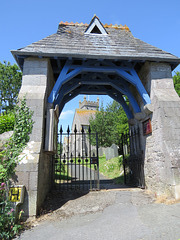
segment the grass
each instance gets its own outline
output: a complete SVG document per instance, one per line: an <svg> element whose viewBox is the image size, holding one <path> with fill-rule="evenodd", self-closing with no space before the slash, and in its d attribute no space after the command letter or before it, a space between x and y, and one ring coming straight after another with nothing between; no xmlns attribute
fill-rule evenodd
<svg viewBox="0 0 180 240"><path fill-rule="evenodd" d="M116 157L109 160L106 160L106 159L105 155L99 157L99 172L103 174L103 175L108 177L109 179L113 179L115 183L122 183L124 182L123 167L122 161L122 157Z"/></svg>
<svg viewBox="0 0 180 240"><path fill-rule="evenodd" d="M67 172L65 173L62 172L60 177L60 172L56 172L55 175L55 179L59 179L60 178L62 180L70 180L73 178L69 175L67 175Z"/></svg>
<svg viewBox="0 0 180 240"><path fill-rule="evenodd" d="M55 182L59 181L59 179L63 180L64 181L68 181L72 179L69 172L67 170L67 164L66 166L62 165L61 166L61 172L60 174L60 169L59 165L57 168L56 166L55 173ZM60 161L58 158L58 162Z"/></svg>
<svg viewBox="0 0 180 240"><path fill-rule="evenodd" d="M124 183L124 173L123 168L122 157L116 157L109 160L106 160L106 156L104 155L99 157L99 172L110 179L113 179L116 184L120 183ZM64 171L62 169L61 175L61 179L64 180L71 180L70 172L68 175L67 172L67 166L65 166ZM56 175L55 179L59 179L60 172L58 171L56 171ZM82 164L82 160L80 163L77 160L77 164ZM87 167L90 167L88 162ZM86 166L85 162L84 160L84 165ZM68 177L66 176L69 175Z"/></svg>

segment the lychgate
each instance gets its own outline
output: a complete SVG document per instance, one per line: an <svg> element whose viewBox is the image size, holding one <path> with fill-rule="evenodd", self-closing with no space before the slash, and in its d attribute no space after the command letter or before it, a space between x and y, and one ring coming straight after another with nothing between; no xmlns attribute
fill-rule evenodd
<svg viewBox="0 0 180 240"><path fill-rule="evenodd" d="M128 117L130 128L139 127L141 140L140 153L144 163L145 184L148 189L157 194L166 194L180 199L180 99L174 89L172 77L172 71L179 64L180 59L173 55L146 43L134 37L127 26L102 24L98 17L94 16L89 24L60 22L56 33L20 49L11 51L23 73L22 87L19 94L20 98L26 95L27 104L34 112L34 125L30 140L26 148L26 155L16 168L15 184L24 184L26 188L24 206L26 216L36 216L40 207L52 185L53 161L53 155L56 148L56 139L58 118L65 104L79 94L107 94L122 105ZM129 107L124 100L124 95L129 99Z"/></svg>

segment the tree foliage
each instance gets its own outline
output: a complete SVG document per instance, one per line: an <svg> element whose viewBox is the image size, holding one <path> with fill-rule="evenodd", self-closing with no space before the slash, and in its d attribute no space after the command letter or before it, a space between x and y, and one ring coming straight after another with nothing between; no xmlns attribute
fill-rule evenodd
<svg viewBox="0 0 180 240"><path fill-rule="evenodd" d="M175 89L179 96L180 96L180 72L176 72L176 75L173 76L173 80Z"/></svg>
<svg viewBox="0 0 180 240"><path fill-rule="evenodd" d="M128 130L128 120L126 115L121 105L115 101L113 101L113 102L107 105L105 109L104 108L103 103L99 110L101 111L96 112L95 117L91 117L89 122L90 122L91 131L94 132L98 132L99 144L100 146L107 147L112 145L113 143L119 145L120 141L120 137L121 133L123 133ZM92 139L92 143L96 143L94 139Z"/></svg>
<svg viewBox="0 0 180 240"><path fill-rule="evenodd" d="M8 64L5 60L4 63L1 63L0 61L0 109L2 110L6 110L6 112L13 109L15 105L19 91L21 86L22 78L22 74L20 71L20 70L16 64L12 65L8 62Z"/></svg>

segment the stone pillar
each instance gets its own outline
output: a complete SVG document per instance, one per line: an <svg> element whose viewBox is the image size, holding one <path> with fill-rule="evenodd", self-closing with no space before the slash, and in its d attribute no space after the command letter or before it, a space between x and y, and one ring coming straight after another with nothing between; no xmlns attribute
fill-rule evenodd
<svg viewBox="0 0 180 240"><path fill-rule="evenodd" d="M45 119L47 100L47 98L51 90L54 83L53 80L53 76L49 60L47 59L32 58L28 58L24 60L23 73L22 86L20 90L19 96L20 100L24 95L27 101L27 105L33 112L33 118L34 122L33 129L29 142L21 155L19 164L16 168L16 173L14 179L13 178L15 184L24 185L26 186L25 199L22 208L25 212L24 217L32 217L37 215L38 211L44 200L51 186L52 162L52 156L48 155L44 152Z"/></svg>
<svg viewBox="0 0 180 240"><path fill-rule="evenodd" d="M152 124L152 134L146 136L142 136L142 140L144 148L145 168L145 179L146 185L149 189L158 194L164 194L168 196L172 196L179 200L180 196L180 99L174 88L170 65L161 63L146 63L139 73L139 75L147 91L150 95L151 101L152 101L151 108L153 112L150 116Z"/></svg>

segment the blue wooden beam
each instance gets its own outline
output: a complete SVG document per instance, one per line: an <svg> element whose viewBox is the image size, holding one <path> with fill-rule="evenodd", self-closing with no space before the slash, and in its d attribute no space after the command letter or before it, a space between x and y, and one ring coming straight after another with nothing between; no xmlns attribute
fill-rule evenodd
<svg viewBox="0 0 180 240"><path fill-rule="evenodd" d="M87 92L89 94L103 94L108 95L121 104L128 118L129 119L133 118L133 115L129 108L124 99L120 93L116 92L116 95L115 95L108 90L102 87L102 89L100 90L92 89L91 91L87 90L87 87L85 86L80 87L82 88L76 88L72 93L68 93L64 95L59 103L59 107L60 111L58 112L61 112L65 104L66 103L72 99L76 96L80 94L83 94Z"/></svg>
<svg viewBox="0 0 180 240"><path fill-rule="evenodd" d="M61 81L63 81L70 67L72 62L69 60L67 60L62 70L61 71L59 76L54 86L52 91L51 92L50 96L48 97L48 101L49 103L53 103L60 89L60 85Z"/></svg>
<svg viewBox="0 0 180 240"><path fill-rule="evenodd" d="M72 60L67 60L58 78L50 95L48 99L48 102L52 103L54 102L58 102L60 97L62 98L63 94L59 93L62 91L63 85L64 85L70 81L68 80L70 80L76 76L81 73L86 73L90 72L97 73L115 73L136 87L145 105L146 104L151 103L149 96L144 87L136 72L133 67L122 66L118 67L114 64L109 64L111 66L90 66L94 63L98 63L97 62L92 60L82 63L82 65L74 65L72 64ZM132 105L135 112L140 112L140 109L135 99L131 93L129 88L127 84L125 84L125 89L124 95L125 93L128 97ZM119 87L119 91L122 92L124 91L123 89ZM107 62L106 60L105 65L108 65L108 60ZM118 87L115 83L114 87L118 88ZM113 84L111 81L109 84Z"/></svg>
<svg viewBox="0 0 180 240"><path fill-rule="evenodd" d="M131 72L133 75L135 79L136 77L137 81L137 86L136 84L137 89L139 92L140 93L141 93L143 101L145 105L147 104L151 104L151 101L149 96L142 83L141 80L140 80L138 75L134 68L132 68Z"/></svg>
<svg viewBox="0 0 180 240"><path fill-rule="evenodd" d="M128 84L124 81L120 81L120 82L114 79L115 80L105 77L107 78L101 77L103 78L98 80L98 81L95 79L83 78L83 81L80 80L82 79L78 79L74 78L72 83L72 81L71 80L71 84L68 85L68 82L63 85L59 94L55 101L55 105L59 103L63 97L63 96L69 92L73 91L73 90L81 85L100 85L105 86L103 85L108 85L112 87L121 93L122 93L127 96L133 109L135 113L141 112L140 108L130 90ZM89 75L88 77L90 77Z"/></svg>
<svg viewBox="0 0 180 240"><path fill-rule="evenodd" d="M72 61L71 60L67 60L54 86L52 91L51 92L50 96L48 97L48 101L49 103L53 103L54 102L63 83L64 83L71 79L80 73L81 69L81 67L73 69L71 72L68 71L72 69L71 66Z"/></svg>
<svg viewBox="0 0 180 240"><path fill-rule="evenodd" d="M141 112L141 110L134 97L131 93L131 92L128 86L126 85L123 89L120 85L119 87L118 84L114 81L109 79L109 82L108 83L103 81L100 81L102 82L95 80L93 83L91 79L90 83L89 81L85 82L86 81L81 81L81 84L88 85L109 85L121 93L122 93L127 96L130 102L131 106L132 106L135 113Z"/></svg>
<svg viewBox="0 0 180 240"><path fill-rule="evenodd" d="M131 93L131 92L129 88L125 88L125 90L121 88L120 89L117 85L113 84L112 85L113 87L120 92L121 92L128 97L130 103L135 113L141 112L141 110L138 104L137 103L137 102L134 97Z"/></svg>
<svg viewBox="0 0 180 240"><path fill-rule="evenodd" d="M133 115L125 101L122 95L120 94L117 95L117 96L110 93L109 92L109 96L115 100L115 101L119 102L122 106L126 114L128 119L130 119L134 118Z"/></svg>
<svg viewBox="0 0 180 240"><path fill-rule="evenodd" d="M73 68L80 67L82 67L81 71L84 72L91 72L116 73L123 78L132 84L136 87L145 105L148 104L152 103L151 102L150 98L141 81L134 68L132 67L126 67L108 66L90 66L84 65L82 64L81 66L77 65L72 65Z"/></svg>
<svg viewBox="0 0 180 240"><path fill-rule="evenodd" d="M78 83L80 81L74 81L72 85L70 86L65 84L62 88L58 95L58 96L55 101L54 103L54 107L57 103L59 105L65 95L66 95L73 91L81 85Z"/></svg>
<svg viewBox="0 0 180 240"><path fill-rule="evenodd" d="M142 99L144 104L147 105L145 104L150 104L151 102L150 98L141 81L139 78L139 77L134 69L135 68L129 68L129 70L128 71L124 69L117 69L117 74L132 84L136 87Z"/></svg>

